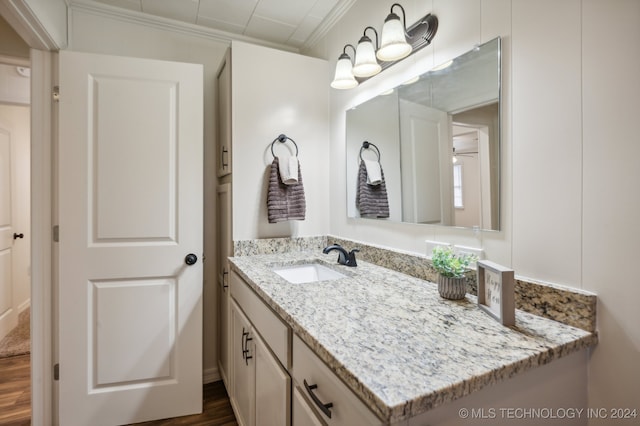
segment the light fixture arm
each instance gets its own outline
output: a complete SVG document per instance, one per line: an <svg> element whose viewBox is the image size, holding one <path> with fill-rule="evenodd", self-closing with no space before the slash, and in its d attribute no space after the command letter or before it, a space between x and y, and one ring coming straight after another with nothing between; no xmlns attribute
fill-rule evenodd
<svg viewBox="0 0 640 426"><path fill-rule="evenodd" d="M406 18L406 14L404 8L398 3L393 3L390 9L390 13L391 13L387 18L387 20L391 18L393 14L394 15L397 16L397 15L393 13L393 10L394 6L398 6L402 11L402 15L403 27L405 31L405 35L409 37L411 37L407 32Z"/></svg>
<svg viewBox="0 0 640 426"><path fill-rule="evenodd" d="M346 44L343 48L343 52L340 56L339 59L347 58L351 61L351 57L346 53L346 48L350 46L353 51L353 56L355 59L356 51L356 50L354 46L350 44Z"/></svg>
<svg viewBox="0 0 640 426"><path fill-rule="evenodd" d="M376 51L379 47L379 41L378 34L377 30L373 27L372 26L368 26L364 29L363 34L363 38L365 38L365 37L370 40L370 38L366 35L366 31L369 29L373 30L373 31L375 35L375 44L374 46Z"/></svg>

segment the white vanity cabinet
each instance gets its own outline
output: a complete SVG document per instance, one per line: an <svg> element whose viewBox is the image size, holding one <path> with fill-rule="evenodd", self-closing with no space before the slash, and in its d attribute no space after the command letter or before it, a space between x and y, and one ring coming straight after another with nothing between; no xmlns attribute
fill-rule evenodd
<svg viewBox="0 0 640 426"><path fill-rule="evenodd" d="M240 426L247 426L255 424L255 366L254 353L252 341L253 332L249 321L234 301L231 301L231 344L232 352L231 363L232 367L231 374L231 380L233 384L232 391L230 394L230 399L235 412L236 418Z"/></svg>
<svg viewBox="0 0 640 426"><path fill-rule="evenodd" d="M287 426L291 424L291 379L285 365L290 362L290 329L258 297L248 286L237 273L232 271L230 277L231 310L230 343L231 355L230 359L231 385L227 388L238 423L242 426Z"/></svg>
<svg viewBox="0 0 640 426"><path fill-rule="evenodd" d="M238 423L242 426L265 425L291 425L296 426L319 425L378 425L382 423L364 404L324 363L262 300L236 272L232 270L229 277L230 303L230 321L229 340L231 356L229 361L230 379L227 388Z"/></svg>
<svg viewBox="0 0 640 426"><path fill-rule="evenodd" d="M374 426L383 424L374 414L324 363L296 334L293 338L293 364L292 373L294 380L295 391L301 393L305 396L298 395L294 401L294 419L305 419L310 422L304 424L323 424L339 426L362 425ZM319 417L323 423L316 423ZM315 413L315 417L311 417L311 412Z"/></svg>

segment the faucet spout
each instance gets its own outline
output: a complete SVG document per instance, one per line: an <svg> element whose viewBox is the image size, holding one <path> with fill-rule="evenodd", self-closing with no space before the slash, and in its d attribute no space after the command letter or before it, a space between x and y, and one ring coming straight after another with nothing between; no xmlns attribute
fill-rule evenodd
<svg viewBox="0 0 640 426"><path fill-rule="evenodd" d="M339 254L338 259L338 263L347 266L353 267L357 266L356 258L354 254L360 250L354 249L349 252L342 247L338 244L334 244L328 246L323 249L323 253L327 254L334 250L338 251Z"/></svg>

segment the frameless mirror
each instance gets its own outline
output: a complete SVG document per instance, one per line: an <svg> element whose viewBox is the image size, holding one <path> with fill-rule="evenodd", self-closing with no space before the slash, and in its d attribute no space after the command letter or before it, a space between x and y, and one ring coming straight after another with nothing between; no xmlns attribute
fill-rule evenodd
<svg viewBox="0 0 640 426"><path fill-rule="evenodd" d="M348 216L352 218L375 218L402 222L498 230L500 226L500 40L496 38L389 91L373 98L347 111L346 134ZM360 171L366 160L369 167L378 160L385 187L367 184L367 174ZM384 200L388 207L376 210L368 209L372 204L383 205ZM376 170L365 169L375 174Z"/></svg>

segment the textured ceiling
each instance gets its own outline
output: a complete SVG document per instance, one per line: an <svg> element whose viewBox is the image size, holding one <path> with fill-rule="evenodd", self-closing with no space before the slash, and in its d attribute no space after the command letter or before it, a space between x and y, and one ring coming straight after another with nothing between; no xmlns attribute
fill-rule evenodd
<svg viewBox="0 0 640 426"><path fill-rule="evenodd" d="M84 4L99 3L131 11L177 20L204 27L296 48L309 44L311 39L319 31L328 29L333 22L353 4L355 0L68 0L71 5L80 3Z"/></svg>

